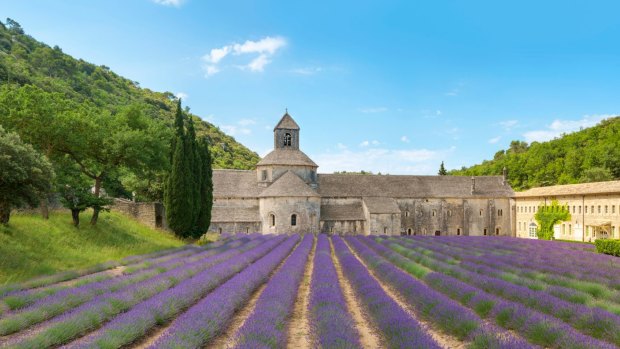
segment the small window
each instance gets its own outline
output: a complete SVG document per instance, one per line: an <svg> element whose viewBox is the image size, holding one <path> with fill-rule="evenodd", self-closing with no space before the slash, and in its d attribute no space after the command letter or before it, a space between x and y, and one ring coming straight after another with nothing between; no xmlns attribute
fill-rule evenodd
<svg viewBox="0 0 620 349"><path fill-rule="evenodd" d="M249 234L249 229L250 228L246 227L246 234Z"/></svg>
<svg viewBox="0 0 620 349"><path fill-rule="evenodd" d="M591 214L594 214L595 209L594 211L594 205L592 205L591 208ZM600 214L600 209L599 212Z"/></svg>
<svg viewBox="0 0 620 349"><path fill-rule="evenodd" d="M220 228L222 227L218 228L218 231L221 236L222 232L222 228Z"/></svg>
<svg viewBox="0 0 620 349"><path fill-rule="evenodd" d="M588 211L588 206L584 206L585 212L587 215Z"/></svg>
<svg viewBox="0 0 620 349"><path fill-rule="evenodd" d="M480 209L479 211L479 215L482 216L483 214L483 209Z"/></svg>
<svg viewBox="0 0 620 349"><path fill-rule="evenodd" d="M269 219L271 227L274 227L276 224L276 218L274 214L270 214L269 217Z"/></svg>
<svg viewBox="0 0 620 349"><path fill-rule="evenodd" d="M294 213L291 217L291 226L296 226L297 224L297 215L295 214Z"/></svg>
<svg viewBox="0 0 620 349"><path fill-rule="evenodd" d="M267 170L262 170L261 173L261 179L264 181L268 180L267 179Z"/></svg>
<svg viewBox="0 0 620 349"><path fill-rule="evenodd" d="M384 235L387 235L387 227L384 227Z"/></svg>
<svg viewBox="0 0 620 349"><path fill-rule="evenodd" d="M529 226L529 237L532 238L536 238L537 236L537 225L535 223L531 223Z"/></svg>
<svg viewBox="0 0 620 349"><path fill-rule="evenodd" d="M412 230L413 229L409 228L407 230L407 235L410 235L408 236L412 235Z"/></svg>
<svg viewBox="0 0 620 349"><path fill-rule="evenodd" d="M459 228L457 228L457 235L461 235L461 229Z"/></svg>
<svg viewBox="0 0 620 349"><path fill-rule="evenodd" d="M436 216L436 210L432 210L432 215L433 217Z"/></svg>
<svg viewBox="0 0 620 349"><path fill-rule="evenodd" d="M284 137L284 140L283 145L286 146L291 146L292 141L292 137L290 133L286 133Z"/></svg>
<svg viewBox="0 0 620 349"><path fill-rule="evenodd" d="M451 210L448 210L447 213L450 218L452 215L452 214Z"/></svg>
<svg viewBox="0 0 620 349"><path fill-rule="evenodd" d="M495 235L500 235L500 229L501 228L497 227L495 233L497 234Z"/></svg>
<svg viewBox="0 0 620 349"><path fill-rule="evenodd" d="M484 228L483 233L486 237L487 234L487 228Z"/></svg>
<svg viewBox="0 0 620 349"><path fill-rule="evenodd" d="M608 207L609 206L605 205L605 214L608 214Z"/></svg>
<svg viewBox="0 0 620 349"><path fill-rule="evenodd" d="M615 214L615 210L616 206L614 205L612 205L612 214Z"/></svg>
<svg viewBox="0 0 620 349"><path fill-rule="evenodd" d="M601 212L601 207L602 206L598 205L598 214L602 213Z"/></svg>
<svg viewBox="0 0 620 349"><path fill-rule="evenodd" d="M405 217L409 217L409 211L407 211L409 210L405 211ZM411 235L410 233L409 235Z"/></svg>
<svg viewBox="0 0 620 349"><path fill-rule="evenodd" d="M582 205L578 206L578 213L581 214L582 210L582 206L580 206Z"/></svg>

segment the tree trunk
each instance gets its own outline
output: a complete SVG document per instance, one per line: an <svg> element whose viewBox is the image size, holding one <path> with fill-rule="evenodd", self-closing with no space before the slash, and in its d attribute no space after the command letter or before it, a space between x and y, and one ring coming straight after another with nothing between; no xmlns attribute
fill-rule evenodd
<svg viewBox="0 0 620 349"><path fill-rule="evenodd" d="M48 218L49 220L49 210L47 197L40 199L40 208L42 217L47 220Z"/></svg>
<svg viewBox="0 0 620 349"><path fill-rule="evenodd" d="M71 212L72 214L73 224L75 227L79 227L79 216L80 210L76 209L72 209Z"/></svg>
<svg viewBox="0 0 620 349"><path fill-rule="evenodd" d="M10 216L10 209L11 209L9 204L5 202L0 202L0 224L7 225L8 225L9 220Z"/></svg>
<svg viewBox="0 0 620 349"><path fill-rule="evenodd" d="M100 190L102 182L101 177L98 177L95 179L94 194L97 198L100 197ZM98 207L93 207L93 214L91 218L90 224L94 226L95 225L97 224L100 208Z"/></svg>

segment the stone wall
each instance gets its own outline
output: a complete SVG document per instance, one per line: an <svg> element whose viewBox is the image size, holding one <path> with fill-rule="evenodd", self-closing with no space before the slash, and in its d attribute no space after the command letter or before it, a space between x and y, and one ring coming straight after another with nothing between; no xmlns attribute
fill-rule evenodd
<svg viewBox="0 0 620 349"><path fill-rule="evenodd" d="M140 222L153 228L167 229L167 224L165 218L165 209L162 203L133 202L133 201L124 199L116 198L111 206L112 210L118 211L128 215L136 219Z"/></svg>
<svg viewBox="0 0 620 349"><path fill-rule="evenodd" d="M364 220L330 220L326 221L322 220L320 223L320 231L321 233L341 235L364 235L365 224Z"/></svg>
<svg viewBox="0 0 620 349"><path fill-rule="evenodd" d="M312 234L319 232L320 202L320 198L316 197L276 197L272 198L260 198L260 215L262 226L262 232L265 234L313 233ZM291 224L292 214L296 214L296 226ZM275 224L274 226L270 215L275 216Z"/></svg>

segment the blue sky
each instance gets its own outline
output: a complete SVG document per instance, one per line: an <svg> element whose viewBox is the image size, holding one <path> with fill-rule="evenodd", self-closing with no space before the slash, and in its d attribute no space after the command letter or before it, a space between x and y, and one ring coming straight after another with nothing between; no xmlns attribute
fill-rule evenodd
<svg viewBox="0 0 620 349"><path fill-rule="evenodd" d="M449 169L477 163L508 146L511 140L541 141L594 124L607 116L620 114L620 3L613 1L455 1L310 1L74 0L60 1L38 0L0 0L1 17L11 17L22 25L27 33L48 44L60 46L65 52L96 64L102 64L150 89L178 93L192 110L262 155L272 149L272 129L287 107L302 129L301 147L319 164L319 172L366 170L396 174L435 174L442 159Z"/></svg>

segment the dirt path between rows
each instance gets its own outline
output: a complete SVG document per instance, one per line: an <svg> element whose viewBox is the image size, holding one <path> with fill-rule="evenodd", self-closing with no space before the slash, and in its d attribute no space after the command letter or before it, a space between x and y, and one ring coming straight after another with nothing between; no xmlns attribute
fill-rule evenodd
<svg viewBox="0 0 620 349"><path fill-rule="evenodd" d="M398 303L400 307L406 311L410 316L420 323L422 329L426 332L443 348L458 349L462 349L466 348L468 343L464 342L453 336L446 334L435 328L432 324L427 321L420 319L412 308L408 306L402 297L393 289L389 286L383 283L369 267L366 264L351 247L345 239L345 243L349 248L352 254L365 266L369 273L379 284L386 293L389 296Z"/></svg>
<svg viewBox="0 0 620 349"><path fill-rule="evenodd" d="M287 343L288 343L287 348L292 349L307 349L311 348L311 344L310 329L308 315L308 309L310 289L310 284L313 272L313 268L315 252L316 250L317 240L315 237L304 271L304 275L299 288L297 297L289 324L289 329Z"/></svg>
<svg viewBox="0 0 620 349"><path fill-rule="evenodd" d="M338 281L346 301L347 307L354 320L358 332L360 336L359 340L363 348L373 349L383 347L385 345L381 345L380 336L377 335L377 331L363 315L363 311L357 296L349 282L344 275L339 261L335 254L335 251L332 240L330 238L331 255L338 277Z"/></svg>

